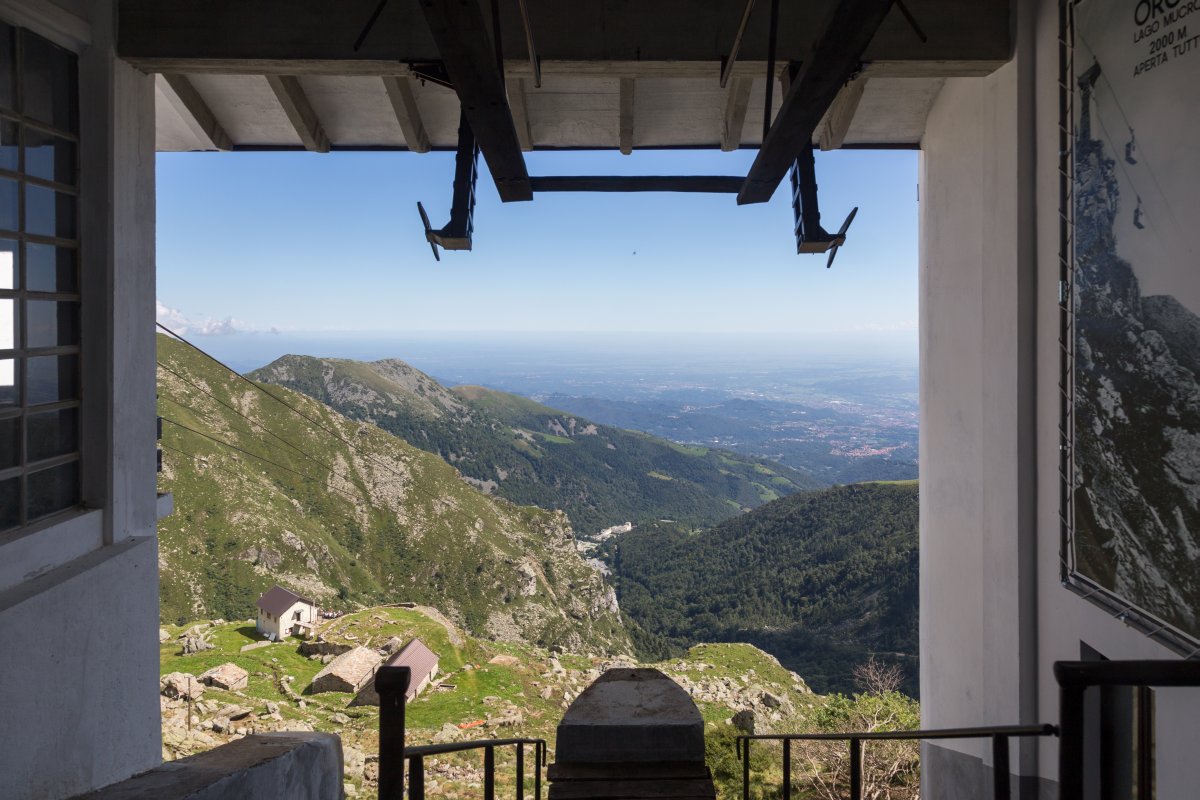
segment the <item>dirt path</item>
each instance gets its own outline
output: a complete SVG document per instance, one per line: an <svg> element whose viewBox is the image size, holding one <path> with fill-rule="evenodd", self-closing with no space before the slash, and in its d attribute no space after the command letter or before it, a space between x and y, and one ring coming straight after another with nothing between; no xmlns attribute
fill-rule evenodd
<svg viewBox="0 0 1200 800"><path fill-rule="evenodd" d="M433 607L417 605L412 609L421 613L433 621L442 625L446 630L450 643L458 648L466 643L452 621L447 618L439 611Z"/></svg>

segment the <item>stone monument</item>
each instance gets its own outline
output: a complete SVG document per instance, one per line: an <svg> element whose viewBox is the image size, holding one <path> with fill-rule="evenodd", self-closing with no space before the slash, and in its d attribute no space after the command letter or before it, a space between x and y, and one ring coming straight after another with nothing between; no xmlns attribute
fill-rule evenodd
<svg viewBox="0 0 1200 800"><path fill-rule="evenodd" d="M691 798L713 800L716 790L705 762L704 719L687 693L671 679L654 668L619 668L606 671L571 704L558 727L556 761L549 767L549 800L589 800L593 798L621 798L625 800L644 798Z"/></svg>

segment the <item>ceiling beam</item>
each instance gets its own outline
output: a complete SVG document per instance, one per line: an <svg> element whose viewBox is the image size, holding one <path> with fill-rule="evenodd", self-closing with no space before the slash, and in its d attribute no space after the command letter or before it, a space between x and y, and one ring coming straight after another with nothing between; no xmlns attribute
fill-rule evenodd
<svg viewBox="0 0 1200 800"><path fill-rule="evenodd" d="M418 1L388 2L359 49L353 46L379 3L373 0L117 0L117 55L147 72L265 74L396 74L397 64L439 59L439 53ZM745 0L697 3L693 0L594 0L585 4L531 0L528 7L537 29L537 50L544 70L550 61L702 63L715 81L722 57L727 55ZM907 62L916 64L992 62L993 66L1011 60L1011 0L905 0L929 39L923 44L898 12L884 22L865 53L865 60ZM778 61L800 61L833 0L791 3L779 19ZM523 68L532 75L519 3L504 2L500 9L505 53L520 54ZM753 14L749 19L736 61L737 65L766 60L767 14Z"/></svg>
<svg viewBox="0 0 1200 800"><path fill-rule="evenodd" d="M506 94L504 79L498 67L489 29L478 0L420 0L420 5L436 44L440 56L460 101L462 112L468 121L494 180L501 200L505 202L531 200L533 195L517 132Z"/></svg>
<svg viewBox="0 0 1200 800"><path fill-rule="evenodd" d="M863 96L868 79L866 75L861 75L841 88L821 122L817 131L818 145L823 152L840 148L844 142L860 102Z"/></svg>
<svg viewBox="0 0 1200 800"><path fill-rule="evenodd" d="M726 102L721 135L720 146L723 151L734 151L740 146L743 134L752 82L751 77L733 76L726 94Z"/></svg>
<svg viewBox="0 0 1200 800"><path fill-rule="evenodd" d="M201 149L210 150L232 150L233 146L232 141L207 104L186 76L177 74L161 74L156 77L156 82L165 97L191 132L201 143Z"/></svg>
<svg viewBox="0 0 1200 800"><path fill-rule="evenodd" d="M506 82L508 100L522 151L528 152L533 150L532 137L525 91L525 79L520 77L507 77Z"/></svg>
<svg viewBox="0 0 1200 800"><path fill-rule="evenodd" d="M548 176L530 178L535 192L677 192L700 193L736 193L741 187L743 180L740 176Z"/></svg>
<svg viewBox="0 0 1200 800"><path fill-rule="evenodd" d="M383 76L382 81L409 151L424 153L430 151L430 142L413 92L411 79L405 76Z"/></svg>
<svg viewBox="0 0 1200 800"><path fill-rule="evenodd" d="M843 0L833 6L808 52L801 58L799 70L788 87L778 112L749 171L744 185L738 196L738 204L767 202L803 147L810 147L815 129L843 86L859 69L865 51L892 7L894 0Z"/></svg>
<svg viewBox="0 0 1200 800"><path fill-rule="evenodd" d="M315 152L330 152L330 141L324 130L316 113L303 90L296 76L267 75L266 78L288 118L304 146L307 150Z"/></svg>
<svg viewBox="0 0 1200 800"><path fill-rule="evenodd" d="M622 77L619 83L619 149L622 154L627 155L632 154L634 134L635 88L635 79Z"/></svg>

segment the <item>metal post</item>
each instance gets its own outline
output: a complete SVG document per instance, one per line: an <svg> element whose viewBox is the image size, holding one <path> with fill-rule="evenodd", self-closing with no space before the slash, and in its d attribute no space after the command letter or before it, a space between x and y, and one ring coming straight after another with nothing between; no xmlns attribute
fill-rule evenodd
<svg viewBox="0 0 1200 800"><path fill-rule="evenodd" d="M411 668L383 665L377 671L374 678L374 685L380 699L379 744L379 769L378 800L404 800L404 760L405 706L406 694L411 678Z"/></svg>
<svg viewBox="0 0 1200 800"><path fill-rule="evenodd" d="M524 800L524 795L523 791L524 783L524 743L519 743L515 746L516 756L516 772L517 776L516 785L516 800Z"/></svg>
<svg viewBox="0 0 1200 800"><path fill-rule="evenodd" d="M862 800L862 767L861 762L862 744L862 740L857 738L850 738L850 788L851 800Z"/></svg>
<svg viewBox="0 0 1200 800"><path fill-rule="evenodd" d="M750 742L749 738L744 738L743 740L743 800L750 800Z"/></svg>
<svg viewBox="0 0 1200 800"><path fill-rule="evenodd" d="M1059 800L1083 800L1084 726L1083 722L1084 708L1084 686L1076 684L1060 685L1060 727L1059 760Z"/></svg>
<svg viewBox="0 0 1200 800"><path fill-rule="evenodd" d="M409 787L409 800L424 800L425 796L423 760L423 756L413 756L410 760Z"/></svg>
<svg viewBox="0 0 1200 800"><path fill-rule="evenodd" d="M535 800L541 800L541 782L542 768L544 767L546 758L545 749L545 743L539 740L535 745L535 772L534 776L535 790Z"/></svg>
<svg viewBox="0 0 1200 800"><path fill-rule="evenodd" d="M1154 775L1154 694L1149 686L1138 686L1136 690L1137 706L1137 723L1136 730L1137 766L1136 785L1139 799L1153 797Z"/></svg>
<svg viewBox="0 0 1200 800"><path fill-rule="evenodd" d="M485 747L484 760L484 800L495 800L494 747L489 745ZM415 798L410 798L410 800L418 800Z"/></svg>
<svg viewBox="0 0 1200 800"><path fill-rule="evenodd" d="M1011 800L1009 741L1007 735L995 734L992 738L993 762L993 777L994 781L993 800Z"/></svg>
<svg viewBox="0 0 1200 800"><path fill-rule="evenodd" d="M783 783L782 796L783 800L790 800L791 794L791 760L790 739L784 739L783 744L783 775L782 779Z"/></svg>

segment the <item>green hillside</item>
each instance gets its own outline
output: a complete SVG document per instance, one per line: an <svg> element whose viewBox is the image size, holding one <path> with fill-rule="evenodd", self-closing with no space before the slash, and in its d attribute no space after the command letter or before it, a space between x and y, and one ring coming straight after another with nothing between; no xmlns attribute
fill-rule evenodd
<svg viewBox="0 0 1200 800"><path fill-rule="evenodd" d="M440 455L477 486L514 502L565 511L581 534L629 521L639 524L667 517L689 526L708 526L786 494L816 485L808 476L779 464L716 450L683 447L651 436L595 424L517 396L480 387L449 389L398 359L370 362L288 355L251 374L253 379L280 385L305 394L354 419L371 422L422 449Z"/></svg>
<svg viewBox="0 0 1200 800"><path fill-rule="evenodd" d="M276 582L338 609L379 602L413 601L435 605L476 636L560 645L575 651L624 652L630 647L610 586L578 556L568 520L561 514L519 506L471 488L448 463L366 423L352 421L304 396L275 386L269 389L304 414L304 418L179 341L159 335L159 412L164 418L164 465L159 490L174 494L175 513L159 523L162 618L167 621L220 617L240 620L252 616L257 595Z"/></svg>
<svg viewBox="0 0 1200 800"><path fill-rule="evenodd" d="M703 641L748 641L777 656L785 666L805 676L818 691L848 691L852 686L851 668L874 653L905 668L905 689L915 695L917 690L918 558L918 486L913 482L850 485L796 494L776 501L701 534L689 534L669 525L647 526L611 540L600 551L613 570L622 610L648 632L678 649ZM638 634L640 648L653 651L655 642Z"/></svg>

